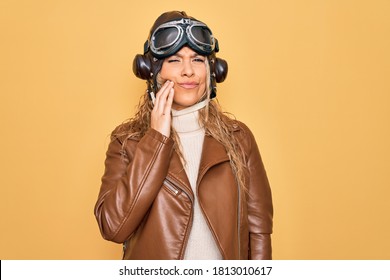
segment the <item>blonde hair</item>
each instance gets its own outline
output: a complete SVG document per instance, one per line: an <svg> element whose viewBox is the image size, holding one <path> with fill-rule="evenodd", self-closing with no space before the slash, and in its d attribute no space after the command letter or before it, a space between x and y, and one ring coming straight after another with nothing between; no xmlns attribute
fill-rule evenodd
<svg viewBox="0 0 390 280"><path fill-rule="evenodd" d="M229 158L231 167L236 179L237 183L243 190L247 191L245 179L246 166L244 162L244 152L233 134L237 123L235 117L229 113L223 112L217 101L213 99L203 108L199 110L199 123L205 130L205 135L212 137L223 145ZM153 108L153 104L148 95L144 94L140 99L136 113L133 117L123 123L113 136L116 137L125 137L125 139L141 139L150 128L151 118L151 112ZM178 135L171 125L171 137L174 142L174 148L185 165L185 160L182 153ZM210 78L210 69L208 59L205 60L207 75L206 87L207 89L205 95L199 101L210 98L211 87ZM158 90L164 82L158 73L156 78L157 83ZM125 145L126 141L123 141L123 146Z"/></svg>

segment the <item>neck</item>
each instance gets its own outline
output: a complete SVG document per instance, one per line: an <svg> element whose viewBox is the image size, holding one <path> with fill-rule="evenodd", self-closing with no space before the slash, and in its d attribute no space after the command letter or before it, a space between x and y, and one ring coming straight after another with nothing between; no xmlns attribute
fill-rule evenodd
<svg viewBox="0 0 390 280"><path fill-rule="evenodd" d="M198 103L194 105L181 110L176 110L172 109L172 125L178 134L182 133L194 133L198 132L202 130L202 128L199 122L199 110L205 107L208 103L208 99Z"/></svg>

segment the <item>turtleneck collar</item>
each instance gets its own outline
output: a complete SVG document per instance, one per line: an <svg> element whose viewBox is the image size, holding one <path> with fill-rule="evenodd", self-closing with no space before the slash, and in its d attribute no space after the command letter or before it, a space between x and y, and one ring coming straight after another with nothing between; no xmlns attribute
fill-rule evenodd
<svg viewBox="0 0 390 280"><path fill-rule="evenodd" d="M180 110L176 110L172 109L172 125L178 134L184 133L189 134L193 133L202 132L203 128L199 123L199 110L207 105L209 101L208 99L205 100L187 108Z"/></svg>

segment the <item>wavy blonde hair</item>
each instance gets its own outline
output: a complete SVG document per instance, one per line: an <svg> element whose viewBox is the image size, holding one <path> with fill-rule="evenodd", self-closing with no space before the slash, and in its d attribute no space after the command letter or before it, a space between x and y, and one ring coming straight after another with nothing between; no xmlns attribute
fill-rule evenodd
<svg viewBox="0 0 390 280"><path fill-rule="evenodd" d="M229 158L231 167L235 176L238 185L245 191L247 191L245 179L246 166L244 162L244 152L233 134L237 123L235 117L231 114L223 111L217 101L214 99L209 101L205 107L199 110L199 123L205 130L205 135L212 137L223 145ZM143 137L150 128L151 120L151 112L153 108L153 104L148 95L144 94L140 99L135 115L131 118L124 122L120 128L113 136L118 137L125 137L125 139L139 139ZM184 164L186 163L181 150L180 138L171 125L171 137L174 142L174 148ZM211 88L210 81L210 69L208 59L205 60L207 75L206 85L207 91L204 96L200 101L210 97ZM157 87L159 90L164 82L158 73L157 80ZM123 146L125 145L126 141L123 141Z"/></svg>

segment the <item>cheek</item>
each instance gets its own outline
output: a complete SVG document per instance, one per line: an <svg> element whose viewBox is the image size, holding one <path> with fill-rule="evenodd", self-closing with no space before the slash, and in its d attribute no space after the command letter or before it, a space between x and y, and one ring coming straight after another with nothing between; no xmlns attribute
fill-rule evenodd
<svg viewBox="0 0 390 280"><path fill-rule="evenodd" d="M162 69L161 70L159 73L160 77L162 80L166 80L169 79L169 71L165 71L167 70L165 69L166 70Z"/></svg>
<svg viewBox="0 0 390 280"><path fill-rule="evenodd" d="M206 69L202 67L200 70L199 68L196 74L198 76L200 83L204 84L206 82L206 78L207 74Z"/></svg>
<svg viewBox="0 0 390 280"><path fill-rule="evenodd" d="M206 73L201 79L202 83L201 81L202 85L202 87L206 88L207 86L207 78Z"/></svg>
<svg viewBox="0 0 390 280"><path fill-rule="evenodd" d="M171 65L164 63L163 63L162 67L159 74L160 74L160 77L164 80L172 80L172 79L175 75L175 69L169 66Z"/></svg>

